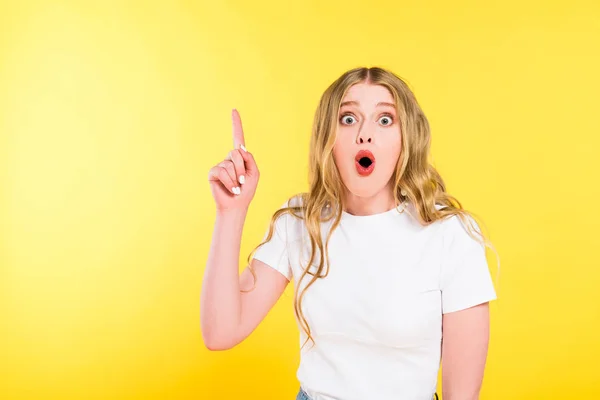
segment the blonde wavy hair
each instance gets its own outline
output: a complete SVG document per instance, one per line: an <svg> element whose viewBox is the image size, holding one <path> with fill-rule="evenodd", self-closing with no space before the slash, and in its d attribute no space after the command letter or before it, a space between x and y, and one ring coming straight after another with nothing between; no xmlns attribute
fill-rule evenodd
<svg viewBox="0 0 600 400"><path fill-rule="evenodd" d="M360 83L365 83L384 86L390 91L394 98L401 128L401 153L395 170L392 176L394 197L397 205L407 200L415 206L417 218L424 227L439 220L456 215L466 228L470 236L484 246L489 247L496 253L499 271L499 257L492 244L478 228L474 214L465 210L457 199L446 192L446 186L441 176L429 162L431 135L428 121L407 83L390 71L379 67L350 69L332 83L322 95L314 117L309 154L309 191L292 196L286 206L276 211L272 217L266 237L248 256L248 264L259 247L272 239L275 222L280 216L287 213L303 220L310 239L310 257L298 281L297 287L308 275L310 280L303 290L296 291L294 308L297 320L308 337L302 347L310 340L314 343L310 328L302 311L301 304L306 291L316 280L327 277L329 261L327 248L331 235L340 222L344 205L344 186L333 157L333 151L339 119L340 104L351 86ZM321 237L321 223L333 220L333 224L325 239ZM249 266L255 281L257 273ZM292 198L301 200L292 206ZM311 271L312 264L316 267L316 271ZM316 260L318 254L324 255Z"/></svg>

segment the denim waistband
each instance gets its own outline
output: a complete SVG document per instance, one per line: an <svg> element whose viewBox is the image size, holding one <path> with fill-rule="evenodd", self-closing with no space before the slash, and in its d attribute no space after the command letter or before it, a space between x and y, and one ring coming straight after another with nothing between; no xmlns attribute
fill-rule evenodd
<svg viewBox="0 0 600 400"><path fill-rule="evenodd" d="M296 400L310 400L310 399L306 393L302 388L300 388L296 398Z"/></svg>
<svg viewBox="0 0 600 400"><path fill-rule="evenodd" d="M305 391L301 388L300 388L296 398L296 400L311 400L310 398ZM432 396L432 400L437 400L439 399L437 393L434 393Z"/></svg>

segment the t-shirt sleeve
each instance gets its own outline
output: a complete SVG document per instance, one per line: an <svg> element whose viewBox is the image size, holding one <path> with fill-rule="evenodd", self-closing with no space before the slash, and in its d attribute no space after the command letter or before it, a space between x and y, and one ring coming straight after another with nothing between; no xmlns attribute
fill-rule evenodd
<svg viewBox="0 0 600 400"><path fill-rule="evenodd" d="M471 237L466 228L457 216L452 216L448 222L448 226L444 234L444 258L442 262L441 280L442 314L461 310L497 299L496 293L488 266L485 253L485 246ZM475 227L480 228L471 217L471 221Z"/></svg>
<svg viewBox="0 0 600 400"><path fill-rule="evenodd" d="M273 234L271 239L258 248L254 254L253 258L264 263L283 274L288 280L292 280L292 272L289 260L288 251L288 221L292 216L288 214L281 214L273 224ZM268 226L262 241L267 238L269 231ZM287 206L287 201L284 205Z"/></svg>

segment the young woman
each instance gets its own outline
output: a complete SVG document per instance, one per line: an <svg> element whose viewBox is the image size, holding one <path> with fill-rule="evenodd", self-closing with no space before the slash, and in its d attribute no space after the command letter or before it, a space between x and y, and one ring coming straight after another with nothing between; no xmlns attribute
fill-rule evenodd
<svg viewBox="0 0 600 400"><path fill-rule="evenodd" d="M240 240L247 210L257 187L259 172L252 154L246 150L239 113L233 111L234 150L208 174L216 206L216 222L202 289L201 322L204 341L209 350L230 349L245 339L267 315L290 281L294 280L296 316L300 330L301 360L297 373L300 387L297 399L326 400L428 400L436 397L437 374L441 363L443 400L478 400L486 361L489 337L489 302L497 298L485 256L485 246L491 246L472 216L463 209L459 201L447 193L442 178L428 162L431 135L428 122L409 87L395 74L380 68L358 68L345 72L324 93L316 112L310 146L309 191L292 197L274 215L264 240L249 258L249 266L239 275Z"/></svg>

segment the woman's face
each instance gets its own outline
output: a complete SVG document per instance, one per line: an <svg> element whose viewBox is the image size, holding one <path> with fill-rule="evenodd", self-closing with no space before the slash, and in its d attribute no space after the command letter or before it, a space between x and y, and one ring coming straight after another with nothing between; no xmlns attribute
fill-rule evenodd
<svg viewBox="0 0 600 400"><path fill-rule="evenodd" d="M386 190L392 190L388 185L396 167L401 149L401 139L400 126L393 97L389 90L383 86L363 83L352 85L342 101L339 114L336 139L333 150L334 159L344 184L351 195L370 199Z"/></svg>

